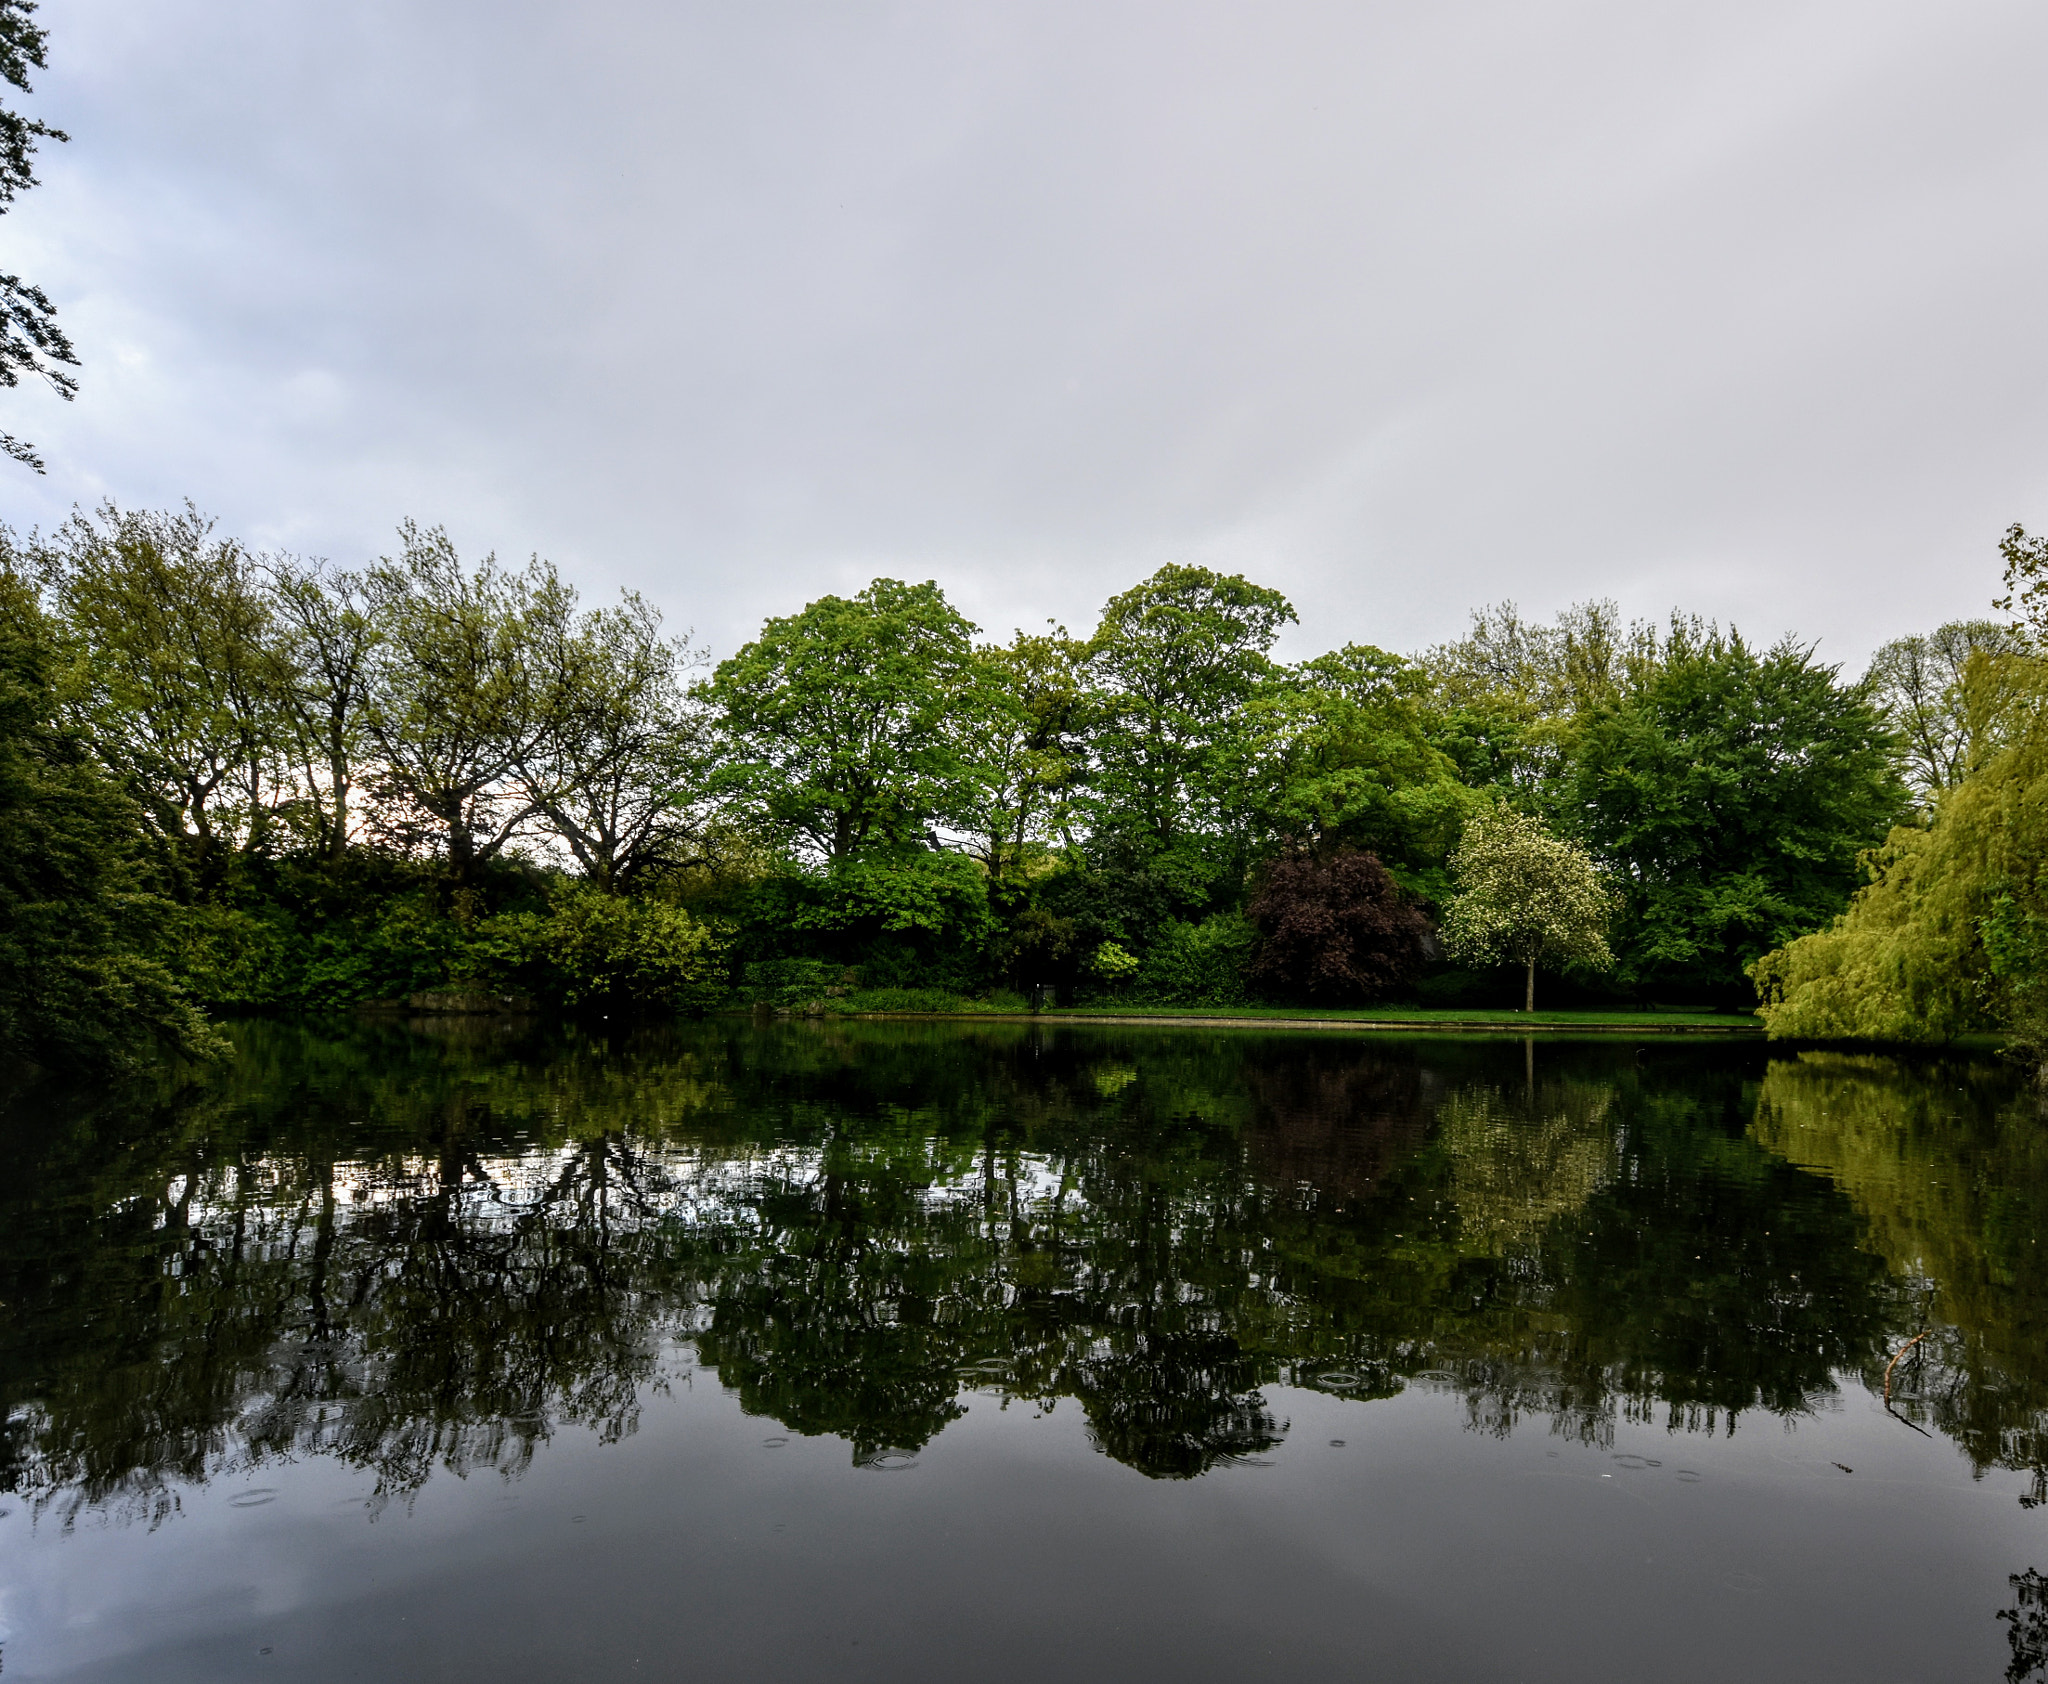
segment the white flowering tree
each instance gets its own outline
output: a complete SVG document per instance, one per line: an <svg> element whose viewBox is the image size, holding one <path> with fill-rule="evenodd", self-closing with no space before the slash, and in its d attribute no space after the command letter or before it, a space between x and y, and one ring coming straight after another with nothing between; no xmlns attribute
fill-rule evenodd
<svg viewBox="0 0 2048 1684"><path fill-rule="evenodd" d="M1521 962L1526 969L1525 1011L1535 1011L1535 969L1539 960L1555 964L1575 961L1603 969L1614 962L1605 936L1613 900L1595 864L1581 848L1552 835L1540 820L1514 811L1503 803L1472 817L1449 864L1459 886L1440 931L1446 953L1457 960L1474 963Z"/></svg>

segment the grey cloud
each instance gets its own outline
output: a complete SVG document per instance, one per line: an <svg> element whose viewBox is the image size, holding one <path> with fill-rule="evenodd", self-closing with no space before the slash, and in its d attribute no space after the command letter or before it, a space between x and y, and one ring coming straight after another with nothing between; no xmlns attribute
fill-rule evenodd
<svg viewBox="0 0 2048 1684"><path fill-rule="evenodd" d="M1594 594L1655 615L1678 602L1769 636L1796 628L1852 664L1884 637L1985 608L2005 523L2048 520L2048 360L2036 302L2048 247L2047 15L2032 4L1615 5L773 4L734 6L48 0L54 62L36 105L75 134L0 231L8 262L52 286L88 362L75 407L16 393L7 425L45 445L50 480L5 482L6 518L47 524L74 500L196 501L256 540L352 559L379 551L401 515L444 521L465 548L550 554L596 591L632 584L727 651L766 615L880 572L938 579L992 631L1057 615L1079 628L1106 594L1175 557L1239 566L1295 595L1301 651L1358 638L1406 648L1457 632L1469 606L1508 595L1539 612Z"/></svg>

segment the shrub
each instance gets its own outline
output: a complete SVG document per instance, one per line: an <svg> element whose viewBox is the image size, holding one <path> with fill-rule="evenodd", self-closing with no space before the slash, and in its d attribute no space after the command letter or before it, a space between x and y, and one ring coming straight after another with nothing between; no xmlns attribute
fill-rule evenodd
<svg viewBox="0 0 2048 1684"><path fill-rule="evenodd" d="M842 989L855 974L840 964L816 959L788 958L750 962L743 969L742 994L752 1003L791 1008L825 996L829 990Z"/></svg>
<svg viewBox="0 0 2048 1684"><path fill-rule="evenodd" d="M498 959L507 980L546 1001L572 1009L647 1012L703 1009L724 992L726 933L673 905L612 895L580 882L559 889L546 913L509 913L487 921L479 930L479 950Z"/></svg>
<svg viewBox="0 0 2048 1684"><path fill-rule="evenodd" d="M1195 924L1173 919L1164 924L1143 957L1134 982L1134 993L1140 998L1162 1004L1225 1005L1240 1003L1245 997L1245 968L1257 938L1253 926L1239 913L1215 914Z"/></svg>
<svg viewBox="0 0 2048 1684"><path fill-rule="evenodd" d="M1377 999L1413 980L1426 954L1429 927L1373 853L1344 849L1321 858L1304 852L1274 860L1262 872L1247 910L1259 940L1246 971L1247 980L1278 996L1331 1003Z"/></svg>

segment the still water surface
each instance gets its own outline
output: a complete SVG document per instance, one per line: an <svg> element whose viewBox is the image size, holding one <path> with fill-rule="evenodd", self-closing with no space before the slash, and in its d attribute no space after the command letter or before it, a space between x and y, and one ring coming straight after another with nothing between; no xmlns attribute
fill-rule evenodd
<svg viewBox="0 0 2048 1684"><path fill-rule="evenodd" d="M2034 1096L1995 1063L1767 1053L1759 1045L1288 1037L1239 1031L712 1023L635 1036L247 1025L233 1070L182 1092L20 1097L0 1118L0 1663L8 1680L1214 1679L2048 1681L2048 1265L2048 1125Z"/></svg>

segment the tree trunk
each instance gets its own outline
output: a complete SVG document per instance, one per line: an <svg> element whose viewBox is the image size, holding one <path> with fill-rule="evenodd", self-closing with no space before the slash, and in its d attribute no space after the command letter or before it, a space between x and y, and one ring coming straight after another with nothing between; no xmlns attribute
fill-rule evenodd
<svg viewBox="0 0 2048 1684"><path fill-rule="evenodd" d="M329 849L330 860L337 863L345 857L348 837L348 812L350 791L348 754L338 725L331 726L328 749L332 790L333 828Z"/></svg>
<svg viewBox="0 0 2048 1684"><path fill-rule="evenodd" d="M1526 959L1525 1012L1533 1014L1535 1005L1536 958L1532 955Z"/></svg>

